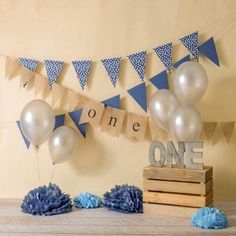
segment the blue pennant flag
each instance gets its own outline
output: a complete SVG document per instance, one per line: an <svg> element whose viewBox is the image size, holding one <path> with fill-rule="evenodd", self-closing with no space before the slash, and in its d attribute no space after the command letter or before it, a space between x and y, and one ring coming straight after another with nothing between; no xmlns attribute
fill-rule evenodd
<svg viewBox="0 0 236 236"><path fill-rule="evenodd" d="M210 60L218 66L220 66L219 60L218 58L216 49L213 37L212 37L209 39L201 45L199 47L199 51L203 54Z"/></svg>
<svg viewBox="0 0 236 236"><path fill-rule="evenodd" d="M128 56L129 59L134 68L138 74L140 78L143 82L144 79L144 76L146 63L146 59L147 55L146 51L142 51L142 52L135 53Z"/></svg>
<svg viewBox="0 0 236 236"><path fill-rule="evenodd" d="M121 58L119 57L117 58L113 58L105 59L101 60L103 65L104 65L104 66L111 81L114 87L116 86L116 83L118 79L118 75L119 71Z"/></svg>
<svg viewBox="0 0 236 236"><path fill-rule="evenodd" d="M181 65L181 64L185 62L190 61L190 55L186 55L186 56L182 58L173 64L173 67L176 68Z"/></svg>
<svg viewBox="0 0 236 236"><path fill-rule="evenodd" d="M28 150L30 146L30 141L25 137L21 129L20 122L21 121L16 121L17 125L24 140L26 146Z"/></svg>
<svg viewBox="0 0 236 236"><path fill-rule="evenodd" d="M86 123L82 124L79 124L79 121L82 113L82 109L74 111L68 113L71 118L73 121L75 125L76 125L80 132L83 136L85 139L87 130L87 125Z"/></svg>
<svg viewBox="0 0 236 236"><path fill-rule="evenodd" d="M172 63L172 50L173 48L172 43L168 43L166 44L153 49L162 62L166 68L166 69L169 73L171 71Z"/></svg>
<svg viewBox="0 0 236 236"><path fill-rule="evenodd" d="M199 58L199 36L197 31L193 33L185 36L179 40L182 42L182 43L188 50L198 62Z"/></svg>
<svg viewBox="0 0 236 236"><path fill-rule="evenodd" d="M146 113L147 111L147 104L146 89L145 82L142 83L128 90L128 92L140 106Z"/></svg>
<svg viewBox="0 0 236 236"><path fill-rule="evenodd" d="M116 96L110 98L103 101L101 102L104 104L106 105L104 106L109 106L115 108L120 109L120 95L116 95Z"/></svg>
<svg viewBox="0 0 236 236"><path fill-rule="evenodd" d="M40 61L26 58L19 58L20 64L26 68L32 71L35 71L39 63L39 62Z"/></svg>
<svg viewBox="0 0 236 236"><path fill-rule="evenodd" d="M169 89L168 78L168 76L166 70L165 70L160 73L151 78L150 81L156 88L161 89Z"/></svg>
<svg viewBox="0 0 236 236"><path fill-rule="evenodd" d="M64 65L64 63L65 62L61 61L45 60L45 65L46 69L49 82L50 87L54 86L53 85L56 81L57 80L60 73Z"/></svg>
<svg viewBox="0 0 236 236"><path fill-rule="evenodd" d="M82 61L72 61L72 63L77 75L77 77L80 83L82 89L84 90L85 87L88 79L89 71L92 63L93 62L89 60L86 60Z"/></svg>
<svg viewBox="0 0 236 236"><path fill-rule="evenodd" d="M65 121L65 114L60 114L62 115L56 115L55 118L55 123L54 130L61 126L63 126Z"/></svg>

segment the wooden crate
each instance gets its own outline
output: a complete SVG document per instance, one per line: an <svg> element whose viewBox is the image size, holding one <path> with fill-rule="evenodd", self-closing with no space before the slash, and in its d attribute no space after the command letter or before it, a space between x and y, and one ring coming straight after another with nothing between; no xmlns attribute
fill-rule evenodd
<svg viewBox="0 0 236 236"><path fill-rule="evenodd" d="M171 168L165 167L155 167L149 166L144 168L143 175L143 190L144 212L154 214L155 212L160 213L165 213L168 215L180 216L184 216L188 217L198 208L213 205L213 168L205 166L203 170L184 169L180 169L175 167Z"/></svg>

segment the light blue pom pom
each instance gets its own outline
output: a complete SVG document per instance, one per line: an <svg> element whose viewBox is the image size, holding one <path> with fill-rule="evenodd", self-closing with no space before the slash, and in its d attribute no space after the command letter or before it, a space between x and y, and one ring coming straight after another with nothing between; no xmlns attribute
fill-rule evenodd
<svg viewBox="0 0 236 236"><path fill-rule="evenodd" d="M227 219L225 213L216 208L212 208L207 207L199 209L196 213L195 212L192 218L192 224L196 226L196 227L208 229L218 229L227 227Z"/></svg>
<svg viewBox="0 0 236 236"><path fill-rule="evenodd" d="M78 195L78 196L74 198L74 203L76 207L81 208L97 208L101 206L102 204L102 203L101 199L97 196L93 194L89 193L85 192L87 193L82 193Z"/></svg>

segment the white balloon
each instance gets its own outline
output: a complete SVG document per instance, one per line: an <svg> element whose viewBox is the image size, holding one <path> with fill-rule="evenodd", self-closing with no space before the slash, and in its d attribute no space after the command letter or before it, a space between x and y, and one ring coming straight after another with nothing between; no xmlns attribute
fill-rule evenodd
<svg viewBox="0 0 236 236"><path fill-rule="evenodd" d="M205 70L202 65L197 62L190 61L182 64L178 67L174 75L173 86L173 88L174 92L179 100L182 104L194 104L199 101L205 92L207 88L208 83L208 79L207 74Z"/></svg>
<svg viewBox="0 0 236 236"><path fill-rule="evenodd" d="M25 136L31 143L37 147L41 144L49 137L53 130L55 125L55 117L53 113L52 109L49 105L49 104L42 100L37 100L32 101L25 105L21 114L20 119L20 124L22 131Z"/></svg>
<svg viewBox="0 0 236 236"><path fill-rule="evenodd" d="M151 116L154 122L160 127L165 130L168 130L168 121L170 116L173 111L179 104L179 102L176 97L170 90L166 89L162 89L158 91L151 97L149 104L149 108Z"/></svg>

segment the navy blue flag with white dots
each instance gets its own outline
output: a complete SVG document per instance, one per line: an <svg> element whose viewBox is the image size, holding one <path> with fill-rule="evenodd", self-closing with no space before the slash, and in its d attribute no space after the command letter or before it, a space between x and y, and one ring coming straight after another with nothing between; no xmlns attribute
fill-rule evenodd
<svg viewBox="0 0 236 236"><path fill-rule="evenodd" d="M180 39L180 40L182 43L184 45L197 61L199 60L199 36L197 31L193 33L185 36L181 38Z"/></svg>
<svg viewBox="0 0 236 236"><path fill-rule="evenodd" d="M64 62L62 61L46 60L45 61L45 65L47 73L49 84L51 88L56 81L57 80L60 73L64 65Z"/></svg>
<svg viewBox="0 0 236 236"><path fill-rule="evenodd" d="M88 60L85 60L81 61L72 61L73 66L75 70L77 77L80 83L81 89L82 87L83 91L87 83L89 73L92 62L93 61Z"/></svg>
<svg viewBox="0 0 236 236"><path fill-rule="evenodd" d="M35 71L39 63L39 61L37 60L26 58L19 58L19 61L21 65L28 69L32 71Z"/></svg>
<svg viewBox="0 0 236 236"><path fill-rule="evenodd" d="M116 86L116 83L118 79L118 75L120 66L120 62L121 58L119 57L117 58L113 58L105 59L101 60L103 65L104 65L104 66L111 81L114 87Z"/></svg>
<svg viewBox="0 0 236 236"><path fill-rule="evenodd" d="M171 71L172 63L172 50L173 48L172 43L167 43L167 44L157 47L153 49L164 65L167 71L169 72Z"/></svg>
<svg viewBox="0 0 236 236"><path fill-rule="evenodd" d="M147 53L146 51L142 51L142 52L135 53L130 55L128 55L128 57L131 63L138 74L138 75L143 82L144 78L146 62Z"/></svg>

